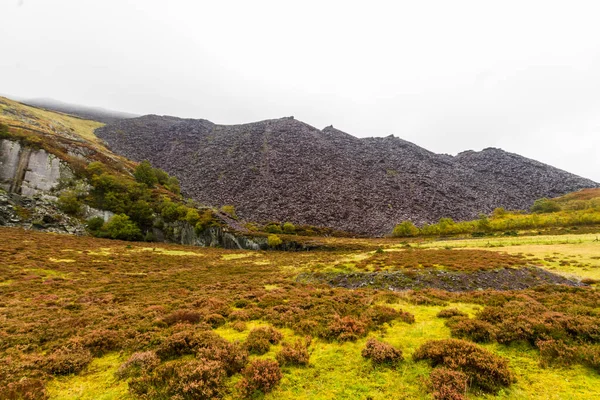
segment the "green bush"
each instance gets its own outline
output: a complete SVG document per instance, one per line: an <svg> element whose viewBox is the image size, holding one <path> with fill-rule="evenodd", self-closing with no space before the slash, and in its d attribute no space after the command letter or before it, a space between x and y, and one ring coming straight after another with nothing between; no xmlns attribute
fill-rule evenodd
<svg viewBox="0 0 600 400"><path fill-rule="evenodd" d="M392 234L395 237L411 237L419 235L419 229L410 221L404 221L394 227Z"/></svg>
<svg viewBox="0 0 600 400"><path fill-rule="evenodd" d="M156 177L155 171L148 160L144 160L135 168L134 175L136 181L145 184L151 188L155 186L158 182L157 175Z"/></svg>
<svg viewBox="0 0 600 400"><path fill-rule="evenodd" d="M271 224L267 224L264 229L265 232L275 234L279 234L283 233L283 231L280 225L275 223L269 223Z"/></svg>
<svg viewBox="0 0 600 400"><path fill-rule="evenodd" d="M109 238L115 239L132 241L141 240L142 238L142 233L138 226L133 222L130 219L126 214L116 214L103 226L103 229Z"/></svg>
<svg viewBox="0 0 600 400"><path fill-rule="evenodd" d="M283 232L287 234L294 234L296 231L295 225L289 222L285 222L283 225Z"/></svg>
<svg viewBox="0 0 600 400"><path fill-rule="evenodd" d="M543 198L535 201L531 208L531 212L536 213L549 213L556 212L561 210L561 206L557 203L547 198Z"/></svg>
<svg viewBox="0 0 600 400"><path fill-rule="evenodd" d="M232 205L223 205L220 210L224 213L228 215L232 218L237 219L238 217L236 213L235 207Z"/></svg>
<svg viewBox="0 0 600 400"><path fill-rule="evenodd" d="M105 222L103 218L98 216L97 217L93 217L87 220L87 227L89 231L93 232L97 232L101 230Z"/></svg>
<svg viewBox="0 0 600 400"><path fill-rule="evenodd" d="M10 137L9 131L9 127L7 125L0 123L0 139L2 138L6 138Z"/></svg>
<svg viewBox="0 0 600 400"><path fill-rule="evenodd" d="M272 248L275 248L279 246L283 243L282 239L278 236L273 234L268 236L267 241L268 246Z"/></svg>
<svg viewBox="0 0 600 400"><path fill-rule="evenodd" d="M78 215L81 213L83 205L79 199L76 191L72 190L65 190L58 198L58 207L64 212L71 215Z"/></svg>

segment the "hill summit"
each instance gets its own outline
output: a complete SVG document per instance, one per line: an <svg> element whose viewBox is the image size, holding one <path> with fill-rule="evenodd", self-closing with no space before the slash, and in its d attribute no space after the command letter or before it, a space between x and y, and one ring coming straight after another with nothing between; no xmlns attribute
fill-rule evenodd
<svg viewBox="0 0 600 400"><path fill-rule="evenodd" d="M141 117L117 121L96 130L96 135L107 142L113 151L137 161L145 159L180 179L183 192L202 203L214 205L234 204L241 218L256 221L289 221L295 223L330 227L360 234L378 235L390 233L395 224L403 220L411 220L417 224L433 222L442 217L450 217L456 220L472 219L495 208L522 209L530 207L536 198L557 196L584 188L599 187L597 183L533 160L495 148L489 148L479 152L467 151L455 156L436 154L407 141L392 136L381 138L358 138L329 126L320 130L291 117L238 125L218 125L206 120L183 119L165 116L148 115Z"/></svg>

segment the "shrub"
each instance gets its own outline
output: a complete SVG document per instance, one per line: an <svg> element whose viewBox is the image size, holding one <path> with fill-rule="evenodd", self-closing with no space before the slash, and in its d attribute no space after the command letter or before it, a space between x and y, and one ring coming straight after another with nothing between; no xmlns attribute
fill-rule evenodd
<svg viewBox="0 0 600 400"><path fill-rule="evenodd" d="M190 310L177 310L168 315L163 318L163 321L168 325L173 325L178 323L182 323L197 324L202 320L203 316L202 314L196 311Z"/></svg>
<svg viewBox="0 0 600 400"><path fill-rule="evenodd" d="M432 395L434 400L467 400L466 394L468 385L468 379L467 375L459 371L455 371L447 368L439 367L432 370L429 383L432 390Z"/></svg>
<svg viewBox="0 0 600 400"><path fill-rule="evenodd" d="M404 221L394 227L392 234L395 237L411 237L419 235L419 229L410 221Z"/></svg>
<svg viewBox="0 0 600 400"><path fill-rule="evenodd" d="M449 320L447 324L451 331L452 336L459 338L467 338L475 342L482 343L487 343L492 341L495 336L495 329L493 325L485 321L469 319L462 317L454 317Z"/></svg>
<svg viewBox="0 0 600 400"><path fill-rule="evenodd" d="M531 212L536 213L549 213L556 212L561 210L561 206L557 203L547 198L543 198L535 201L531 208Z"/></svg>
<svg viewBox="0 0 600 400"><path fill-rule="evenodd" d="M247 325L244 321L238 320L233 323L231 327L236 331L241 332L245 331L247 329Z"/></svg>
<svg viewBox="0 0 600 400"><path fill-rule="evenodd" d="M161 365L148 374L132 379L129 383L129 389L135 395L144 398L155 398L190 399L206 400L221 397L225 378L225 373L219 362L201 359L200 360L176 361Z"/></svg>
<svg viewBox="0 0 600 400"><path fill-rule="evenodd" d="M239 217L236 215L236 211L234 206L232 205L223 205L220 210L224 213L228 215L232 218L236 219Z"/></svg>
<svg viewBox="0 0 600 400"><path fill-rule="evenodd" d="M103 229L107 234L110 238L114 239L134 241L137 240L141 240L142 236L141 232L139 228L135 223L131 221L127 215L123 214L116 214L104 225Z"/></svg>
<svg viewBox="0 0 600 400"><path fill-rule="evenodd" d="M11 382L4 386L0 386L0 399L7 400L45 400L49 398L45 388L44 382L38 379L24 378L15 382Z"/></svg>
<svg viewBox="0 0 600 400"><path fill-rule="evenodd" d="M200 359L215 361L219 362L228 376L230 376L241 371L248 362L248 352L237 343L231 343L215 334L209 333L205 338L212 337L211 341L205 341L198 344L198 350L195 356Z"/></svg>
<svg viewBox="0 0 600 400"><path fill-rule="evenodd" d="M283 225L283 232L287 234L294 234L296 231L295 225L289 222L285 222Z"/></svg>
<svg viewBox="0 0 600 400"><path fill-rule="evenodd" d="M52 353L45 359L44 368L48 373L55 375L65 375L77 373L84 369L92 360L92 356L89 350L83 348L78 346L73 346L69 347L63 347L58 349Z"/></svg>
<svg viewBox="0 0 600 400"><path fill-rule="evenodd" d="M279 246L283 243L282 239L278 236L274 234L267 236L267 243L269 247L274 248L278 247Z"/></svg>
<svg viewBox="0 0 600 400"><path fill-rule="evenodd" d="M238 384L238 387L243 397L251 397L255 392L259 391L263 393L268 393L277 385L282 378L282 374L278 363L272 360L259 360L254 361L245 368L243 372L243 377Z"/></svg>
<svg viewBox="0 0 600 400"><path fill-rule="evenodd" d="M89 231L94 232L100 231L103 226L105 221L102 217L96 216L98 217L93 217L87 220L87 227Z"/></svg>
<svg viewBox="0 0 600 400"><path fill-rule="evenodd" d="M81 213L83 205L79 199L76 191L72 190L64 190L58 198L58 207L64 212L71 215L77 215Z"/></svg>
<svg viewBox="0 0 600 400"><path fill-rule="evenodd" d="M145 184L149 187L154 187L158 183L158 179L153 168L148 160L144 160L135 168L134 175L136 181Z"/></svg>
<svg viewBox="0 0 600 400"><path fill-rule="evenodd" d="M118 350L121 344L123 338L119 332L112 330L101 329L97 330L94 330L90 332L77 341L80 344L91 352L95 357L99 357L110 351Z"/></svg>
<svg viewBox="0 0 600 400"><path fill-rule="evenodd" d="M214 328L217 328L225 324L226 320L225 319L222 315L218 314L211 314L207 316L206 315L204 322L205 322L210 325Z"/></svg>
<svg viewBox="0 0 600 400"><path fill-rule="evenodd" d="M327 337L330 339L337 340L341 342L346 341L354 341L366 334L366 329L364 323L348 316L344 317L340 317L339 315L335 315L333 321L328 325Z"/></svg>
<svg viewBox="0 0 600 400"><path fill-rule="evenodd" d="M265 232L275 234L279 234L283 233L283 231L280 225L275 223L269 223L271 224L267 224L264 229Z"/></svg>
<svg viewBox="0 0 600 400"><path fill-rule="evenodd" d="M280 365L280 366L291 365L308 365L310 356L308 349L312 339L308 337L303 340L298 340L291 344L284 342L282 345L281 351L277 354L276 358Z"/></svg>
<svg viewBox="0 0 600 400"><path fill-rule="evenodd" d="M246 311L240 310L235 310L230 313L228 318L232 321L238 320L241 321L248 321L249 319L249 315Z"/></svg>
<svg viewBox="0 0 600 400"><path fill-rule="evenodd" d="M283 335L278 331L271 327L259 327L251 330L246 340L245 344L247 349L252 353L258 354L262 354L267 353L269 349L271 344L277 344L282 339Z"/></svg>
<svg viewBox="0 0 600 400"><path fill-rule="evenodd" d="M472 385L480 389L485 392L495 393L503 387L507 387L512 383L514 379L508 368L508 364L506 360L475 344L463 340L453 339L448 339L444 340L436 340L428 341L415 351L412 358L416 361L423 360L429 360L433 367L441 366L460 371L467 375Z"/></svg>
<svg viewBox="0 0 600 400"><path fill-rule="evenodd" d="M404 360L402 350L396 348L389 344L377 340L371 337L367 342L365 347L361 353L362 357L370 359L373 364L386 364L391 366L395 366Z"/></svg>
<svg viewBox="0 0 600 400"><path fill-rule="evenodd" d="M205 345L221 338L220 337L210 332L203 332L197 333L192 330L186 330L172 334L163 340L156 350L156 354L160 359L164 360L177 357L184 355L195 354L197 350L200 346Z"/></svg>
<svg viewBox="0 0 600 400"><path fill-rule="evenodd" d="M440 311L437 315L438 318L442 318L461 317L465 317L469 316L465 313L455 308L445 308Z"/></svg>
<svg viewBox="0 0 600 400"><path fill-rule="evenodd" d="M540 365L546 367L552 364L556 364L564 366L568 366L576 362L579 356L577 346L569 346L562 341L549 339L550 340L539 340L535 342L540 352Z"/></svg>
<svg viewBox="0 0 600 400"><path fill-rule="evenodd" d="M127 361L120 366L117 372L118 379L124 379L139 376L155 369L160 364L160 360L154 351L147 351L145 352L138 352L131 355Z"/></svg>
<svg viewBox="0 0 600 400"><path fill-rule="evenodd" d="M9 127L6 125L2 123L0 123L0 138L5 138L9 136Z"/></svg>

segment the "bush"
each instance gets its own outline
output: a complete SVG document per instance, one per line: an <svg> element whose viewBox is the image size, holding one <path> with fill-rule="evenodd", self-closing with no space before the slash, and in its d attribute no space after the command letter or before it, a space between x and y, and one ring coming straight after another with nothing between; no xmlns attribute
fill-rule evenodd
<svg viewBox="0 0 600 400"><path fill-rule="evenodd" d="M196 324L203 320L203 315L197 311L189 310L177 310L168 315L163 318L163 321L168 325L173 325L179 323L183 323Z"/></svg>
<svg viewBox="0 0 600 400"><path fill-rule="evenodd" d="M275 223L271 223L267 225L266 225L264 229L265 232L275 234L279 234L283 233L283 231L280 225Z"/></svg>
<svg viewBox="0 0 600 400"><path fill-rule="evenodd" d="M438 318L442 318L461 317L465 317L469 316L465 313L455 308L445 308L440 311L437 315Z"/></svg>
<svg viewBox="0 0 600 400"><path fill-rule="evenodd" d="M304 340L298 340L291 344L284 342L282 345L281 351L277 354L276 358L280 366L291 365L308 365L310 356L308 349L312 339L308 337Z"/></svg>
<svg viewBox="0 0 600 400"><path fill-rule="evenodd" d="M375 326L381 325L384 323L389 323L394 320L399 319L409 324L414 323L415 319L411 313L403 311L402 310L398 311L389 306L377 305L370 307L364 315L367 318L372 321Z"/></svg>
<svg viewBox="0 0 600 400"><path fill-rule="evenodd" d="M225 324L226 320L225 319L222 315L218 314L211 314L207 316L206 316L204 320L207 324L211 325L212 328L217 328Z"/></svg>
<svg viewBox="0 0 600 400"><path fill-rule="evenodd" d="M4 386L5 387L0 386L0 399L7 400L45 400L49 398L45 388L44 382L38 379L24 378L15 382L11 382Z"/></svg>
<svg viewBox="0 0 600 400"><path fill-rule="evenodd" d="M129 359L120 366L117 372L118 379L123 379L140 376L153 370L160 364L160 360L154 351L147 351L145 352L137 352L130 356Z"/></svg>
<svg viewBox="0 0 600 400"><path fill-rule="evenodd" d="M540 352L540 366L546 367L553 364L565 366L568 366L578 361L579 354L577 346L569 346L562 341L549 339L550 340L539 340L535 342Z"/></svg>
<svg viewBox="0 0 600 400"><path fill-rule="evenodd" d="M185 330L173 334L163 340L161 344L157 347L156 352L157 356L162 360L179 357L185 355L195 354L200 347L205 346L222 338L210 332L202 332L198 333L192 330Z"/></svg>
<svg viewBox="0 0 600 400"><path fill-rule="evenodd" d="M278 363L271 360L259 360L254 361L245 368L243 372L243 377L238 384L238 387L243 397L249 398L255 393L259 391L263 393L268 393L277 385L282 378L282 374Z"/></svg>
<svg viewBox="0 0 600 400"><path fill-rule="evenodd" d="M58 349L52 353L45 359L44 368L48 373L55 375L65 375L77 373L84 369L92 360L92 356L89 350L76 346L64 347Z"/></svg>
<svg viewBox="0 0 600 400"><path fill-rule="evenodd" d="M536 213L550 213L560 211L561 209L560 205L554 201L547 198L543 198L535 201L531 208L531 212Z"/></svg>
<svg viewBox="0 0 600 400"><path fill-rule="evenodd" d="M246 330L247 329L247 325L244 321L238 320L239 321L235 321L231 326L235 331L242 332Z"/></svg>
<svg viewBox="0 0 600 400"><path fill-rule="evenodd" d="M7 138L9 135L9 128L7 125L0 123L0 138Z"/></svg>
<svg viewBox="0 0 600 400"><path fill-rule="evenodd" d="M233 205L223 205L220 210L224 213L228 215L232 218L234 219L238 219L235 208Z"/></svg>
<svg viewBox="0 0 600 400"><path fill-rule="evenodd" d="M259 327L251 330L247 338L245 343L246 347L251 353L258 354L262 354L267 353L269 349L271 344L275 344L279 343L283 336L280 332L271 327Z"/></svg>
<svg viewBox="0 0 600 400"><path fill-rule="evenodd" d="M493 325L485 321L469 319L462 317L454 317L447 322L453 337L462 338L467 338L475 342L482 343L487 343L492 341L495 336L495 329Z"/></svg>
<svg viewBox="0 0 600 400"><path fill-rule="evenodd" d="M112 330L101 329L97 330L93 330L75 342L80 344L87 349L91 351L92 355L96 357L100 357L107 352L113 351L119 349L123 338L119 332Z"/></svg>
<svg viewBox="0 0 600 400"><path fill-rule="evenodd" d="M239 372L244 368L248 361L248 351L242 347L237 343L231 343L215 334L209 333L206 337L212 337L212 340L203 342L198 344L198 350L196 354L196 358L219 362L226 373L229 376Z"/></svg>
<svg viewBox="0 0 600 400"><path fill-rule="evenodd" d="M410 221L405 221L396 225L393 230L392 236L397 237L411 237L419 235L419 229Z"/></svg>
<svg viewBox="0 0 600 400"><path fill-rule="evenodd" d="M88 230L92 232L96 232L100 231L103 226L105 222L103 218L101 217L93 217L87 220L87 226Z"/></svg>
<svg viewBox="0 0 600 400"><path fill-rule="evenodd" d="M155 369L149 374L144 374L137 378L132 379L129 383L130 392L143 398L160 398L208 400L221 397L224 386L225 372L219 362L201 359L200 360L176 361L162 365Z"/></svg>
<svg viewBox="0 0 600 400"><path fill-rule="evenodd" d="M58 205L59 209L68 214L73 215L78 215L81 213L83 204L79 199L76 191L72 190L67 190L62 192L58 198Z"/></svg>
<svg viewBox="0 0 600 400"><path fill-rule="evenodd" d="M285 222L283 225L283 232L287 234L294 234L296 231L295 225L289 222Z"/></svg>
<svg viewBox="0 0 600 400"><path fill-rule="evenodd" d="M468 386L468 379L467 375L459 371L455 371L447 368L440 367L433 369L430 375L430 386L432 390L432 395L434 400L467 400L466 394Z"/></svg>
<svg viewBox="0 0 600 400"><path fill-rule="evenodd" d="M153 168L148 160L144 160L135 168L134 175L136 181L144 184L151 188L155 186L158 182L158 179Z"/></svg>
<svg viewBox="0 0 600 400"><path fill-rule="evenodd" d="M389 344L377 340L371 337L367 342L365 347L361 353L362 357L370 359L373 364L386 364L391 366L395 366L404 360L402 350L396 348Z"/></svg>
<svg viewBox="0 0 600 400"><path fill-rule="evenodd" d="M475 344L463 340L453 339L447 339L445 340L436 340L428 341L415 351L412 358L416 361L423 360L429 360L433 367L439 366L443 366L453 370L460 371L467 375L472 385L485 392L495 393L503 387L507 387L512 383L514 379L508 368L508 364L506 360Z"/></svg>
<svg viewBox="0 0 600 400"><path fill-rule="evenodd" d="M364 323L348 316L344 317L340 317L339 315L335 315L333 320L328 327L327 333L327 337L333 340L337 340L341 342L348 341L354 341L366 334L366 328Z"/></svg>
<svg viewBox="0 0 600 400"><path fill-rule="evenodd" d="M128 215L122 214L116 214L104 225L103 229L107 234L110 238L114 239L134 241L142 239L141 231L137 225L129 219Z"/></svg>
<svg viewBox="0 0 600 400"><path fill-rule="evenodd" d="M272 248L275 248L281 245L283 242L281 238L278 236L273 234L268 236L267 241L268 246Z"/></svg>

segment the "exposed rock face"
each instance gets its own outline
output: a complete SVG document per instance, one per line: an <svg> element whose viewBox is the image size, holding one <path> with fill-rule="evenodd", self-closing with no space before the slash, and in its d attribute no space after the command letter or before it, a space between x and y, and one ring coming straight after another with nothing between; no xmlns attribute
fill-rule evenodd
<svg viewBox="0 0 600 400"><path fill-rule="evenodd" d="M292 118L286 118L232 126L217 125L205 120L195 120L151 115L117 122L96 130L96 134L110 145L113 151L137 161L145 159L180 179L184 193L206 204L217 205L234 204L240 217L257 221L288 221L298 224L320 225L358 233L375 235L389 233L397 222L409 219L418 224L436 221L443 216L460 220L475 218L482 212L490 212L496 207L522 209L530 207L535 199L560 195L583 188L598 187L597 183L535 161L497 149L461 153L456 157L435 154L411 143L394 137L360 139L330 127L320 130Z"/></svg>
<svg viewBox="0 0 600 400"><path fill-rule="evenodd" d="M25 196L31 196L43 192L47 192L56 187L61 179L70 179L73 175L69 167L62 163L59 159L43 150L35 150L28 147L22 147L17 141L0 140L0 188L10 193L16 193Z"/></svg>

